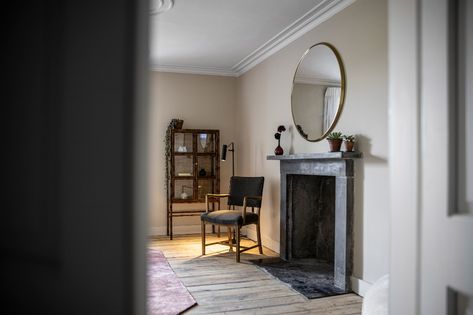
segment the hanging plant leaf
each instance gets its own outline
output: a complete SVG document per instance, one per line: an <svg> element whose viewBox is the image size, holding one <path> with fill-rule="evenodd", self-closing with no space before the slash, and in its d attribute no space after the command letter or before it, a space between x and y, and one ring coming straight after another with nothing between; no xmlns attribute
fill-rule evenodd
<svg viewBox="0 0 473 315"><path fill-rule="evenodd" d="M168 187L168 183L171 176L170 172L171 152L172 154L171 141L172 130L175 129L182 129L183 124L183 120L179 119L172 119L167 127L164 141L165 147L165 190L167 191Z"/></svg>

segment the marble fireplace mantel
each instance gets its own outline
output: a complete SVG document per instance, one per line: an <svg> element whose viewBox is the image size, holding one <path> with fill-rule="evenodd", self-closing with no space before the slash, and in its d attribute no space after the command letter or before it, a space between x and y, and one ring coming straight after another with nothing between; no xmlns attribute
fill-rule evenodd
<svg viewBox="0 0 473 315"><path fill-rule="evenodd" d="M362 158L362 152L328 152L326 153L306 153L290 155L268 155L266 160L280 160L280 166L280 257L284 260L288 261L292 260L292 246L293 225L292 220L293 206L291 200L292 193L288 187L292 186L291 181L294 175L335 176L335 198L334 202L335 220L334 272L334 286L348 292L350 288L350 276L352 271L353 257L353 234L354 186L354 159Z"/></svg>

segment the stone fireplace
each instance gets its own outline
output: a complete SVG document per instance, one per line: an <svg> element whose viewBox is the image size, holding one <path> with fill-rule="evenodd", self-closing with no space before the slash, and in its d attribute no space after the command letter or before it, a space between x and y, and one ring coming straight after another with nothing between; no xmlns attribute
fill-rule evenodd
<svg viewBox="0 0 473 315"><path fill-rule="evenodd" d="M280 258L286 262L299 261L304 261L304 265L311 264L316 273L319 268L324 274L324 279L329 282L337 292L350 292L350 277L352 270L353 258L353 230L354 158L361 158L361 152L330 152L326 153L303 154L276 156L268 156L267 160L280 160L281 185L280 190L281 199L280 206Z"/></svg>

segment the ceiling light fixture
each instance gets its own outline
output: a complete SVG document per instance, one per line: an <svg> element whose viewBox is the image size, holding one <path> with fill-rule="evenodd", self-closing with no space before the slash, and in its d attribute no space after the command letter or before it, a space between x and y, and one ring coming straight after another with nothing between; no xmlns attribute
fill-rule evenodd
<svg viewBox="0 0 473 315"><path fill-rule="evenodd" d="M174 0L152 0L151 3L151 14L153 15L160 14L164 12L168 11L172 8L174 4Z"/></svg>

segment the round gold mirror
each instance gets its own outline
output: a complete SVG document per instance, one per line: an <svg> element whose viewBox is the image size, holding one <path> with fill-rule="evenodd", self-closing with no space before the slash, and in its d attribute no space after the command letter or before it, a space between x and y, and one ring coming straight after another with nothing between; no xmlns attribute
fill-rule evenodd
<svg viewBox="0 0 473 315"><path fill-rule="evenodd" d="M304 54L300 60L294 75L291 99L291 106L294 124L300 135L305 139L312 142L320 141L326 137L334 128L340 116L343 107L345 95L345 72L341 58L337 50L331 44L325 43L319 43L309 48Z"/></svg>

